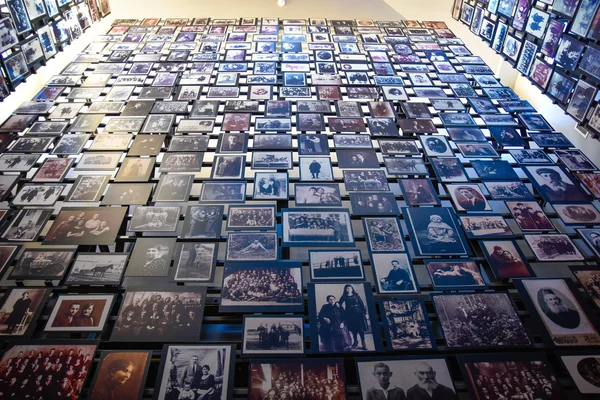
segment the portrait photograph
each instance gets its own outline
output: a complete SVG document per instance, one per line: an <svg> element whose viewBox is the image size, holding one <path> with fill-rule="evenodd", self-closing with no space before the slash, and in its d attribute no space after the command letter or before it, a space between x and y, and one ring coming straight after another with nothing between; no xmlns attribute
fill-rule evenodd
<svg viewBox="0 0 600 400"><path fill-rule="evenodd" d="M471 355L458 355L458 361L462 372L466 379L467 387L472 398L480 400L488 398L497 399L505 398L509 399L520 398L540 398L555 399L566 398L566 394L558 383L557 376L550 364L543 355L531 353L522 353L518 354L493 354Z"/></svg>
<svg viewBox="0 0 600 400"><path fill-rule="evenodd" d="M195 342L199 341L205 300L206 288L200 287L171 287L166 290L154 290L147 288L128 287L123 299L120 310L111 335L110 340L114 342L138 342L142 341L155 342L164 342L168 340L176 342Z"/></svg>
<svg viewBox="0 0 600 400"><path fill-rule="evenodd" d="M114 243L119 231L127 209L124 207L63 207L53 223L43 242L44 245L110 245Z"/></svg>
<svg viewBox="0 0 600 400"><path fill-rule="evenodd" d="M244 178L246 156L215 156L213 166L211 170L211 179L215 180L222 179L240 179Z"/></svg>
<svg viewBox="0 0 600 400"><path fill-rule="evenodd" d="M70 264L75 252L74 250L64 249L49 249L31 248L25 250L8 277L8 279L15 280L61 280Z"/></svg>
<svg viewBox="0 0 600 400"><path fill-rule="evenodd" d="M9 398L20 398L29 382L35 392L42 393L42 397L48 397L55 393L53 388L60 388L70 399L77 400L81 398L81 394L77 387L81 388L86 380L97 346L97 341L78 339L80 340L48 340L41 342L14 344L5 352L0 360L0 369L5 371L9 368L13 369L17 366L26 365L28 359L39 357L43 360L49 360L44 369L52 370L51 374L42 374L42 379L38 380L39 374L32 368L23 368L23 374L18 374L9 380L3 379L0 383L0 392L4 394Z"/></svg>
<svg viewBox="0 0 600 400"><path fill-rule="evenodd" d="M457 211L465 211L469 212L476 211L491 211L491 207L487 202L481 190L477 184L447 184L446 188L452 199Z"/></svg>
<svg viewBox="0 0 600 400"><path fill-rule="evenodd" d="M354 238L349 210L347 209L282 209L282 228L283 232L282 243L283 246L354 246Z"/></svg>
<svg viewBox="0 0 600 400"><path fill-rule="evenodd" d="M87 332L102 331L107 318L113 303L115 295L59 295L45 328L45 332Z"/></svg>
<svg viewBox="0 0 600 400"><path fill-rule="evenodd" d="M360 389L363 399L377 399L384 398L391 399L422 399L426 398L454 400L458 399L448 367L444 358L436 358L429 356L413 356L399 358L393 357L357 358L356 364L359 377Z"/></svg>
<svg viewBox="0 0 600 400"><path fill-rule="evenodd" d="M565 225L595 225L600 223L600 213L596 207L592 204L556 204L555 202L552 206Z"/></svg>
<svg viewBox="0 0 600 400"><path fill-rule="evenodd" d="M597 307L600 307L600 269L592 267L580 266L569 266L571 271L586 292L594 302Z"/></svg>
<svg viewBox="0 0 600 400"><path fill-rule="evenodd" d="M531 277L535 275L528 263L526 258L515 240L487 240L479 242L481 248L495 277L508 279L513 278Z"/></svg>
<svg viewBox="0 0 600 400"><path fill-rule="evenodd" d="M439 205L440 201L436 192L430 179L426 178L419 178L415 179L400 179L398 182L402 191L404 199L409 206L435 205Z"/></svg>
<svg viewBox="0 0 600 400"><path fill-rule="evenodd" d="M304 358L292 360L279 359L260 359L250 360L249 371L248 400L277 399L285 384L292 387L301 387L309 393L322 392L323 397L327 396L332 399L342 399L347 398L344 364L342 359L308 359Z"/></svg>
<svg viewBox="0 0 600 400"><path fill-rule="evenodd" d="M365 280L365 275L361 252L358 250L309 250L309 260L311 281L332 280Z"/></svg>
<svg viewBox="0 0 600 400"><path fill-rule="evenodd" d="M492 215L487 214L483 215L471 214L459 216L459 219L466 234L468 239L485 238L500 238L515 237L512 231L502 215L498 214Z"/></svg>
<svg viewBox="0 0 600 400"><path fill-rule="evenodd" d="M65 285L119 285L130 253L109 253L111 254L78 252L72 267L64 282Z"/></svg>
<svg viewBox="0 0 600 400"><path fill-rule="evenodd" d="M580 252L574 242L565 234L530 234L528 235L524 235L524 238L536 257L538 261L544 262L545 261L579 261L584 260L584 256Z"/></svg>
<svg viewBox="0 0 600 400"><path fill-rule="evenodd" d="M127 267L125 276L163 277L168 275L172 257L176 242L176 238L137 238Z"/></svg>
<svg viewBox="0 0 600 400"><path fill-rule="evenodd" d="M101 201L101 205L145 205L150 197L153 187L153 183L112 183L107 186L106 191Z"/></svg>
<svg viewBox="0 0 600 400"><path fill-rule="evenodd" d="M429 208L414 207L410 208L401 208L403 212L416 255L428 256L439 255L468 255L471 253L463 233L459 227L453 209L447 207L437 208Z"/></svg>
<svg viewBox="0 0 600 400"><path fill-rule="evenodd" d="M473 261L467 260L439 260L425 260L425 265L433 284L435 290L461 290L484 289L487 287L484 279L477 264Z"/></svg>
<svg viewBox="0 0 600 400"><path fill-rule="evenodd" d="M218 246L214 243L185 242L181 246L180 250L175 262L175 268L173 272L172 280L176 282L204 282L209 283L213 281L216 263Z"/></svg>
<svg viewBox="0 0 600 400"><path fill-rule="evenodd" d="M545 279L524 279L516 281L515 285L524 299L528 310L546 328L541 332L543 340L551 345L568 347L577 346L597 346L600 341L600 336L594 322L589 319L575 294L577 290L570 279L556 278L547 278Z"/></svg>
<svg viewBox="0 0 600 400"><path fill-rule="evenodd" d="M555 230L553 224L536 201L507 201L506 205L521 230L525 232L532 231L551 231Z"/></svg>
<svg viewBox="0 0 600 400"><path fill-rule="evenodd" d="M341 149L336 151L337 156L338 160L338 166L341 168L379 168L379 162L375 150L370 149L358 150Z"/></svg>
<svg viewBox="0 0 600 400"><path fill-rule="evenodd" d="M194 176L187 174L162 174L159 181L156 191L153 197L153 202L187 202L194 180Z"/></svg>
<svg viewBox="0 0 600 400"><path fill-rule="evenodd" d="M299 134L298 137L298 155L329 155L330 153L328 145L328 136L324 134ZM305 114L298 114L301 115L307 115Z"/></svg>
<svg viewBox="0 0 600 400"><path fill-rule="evenodd" d="M445 294L433 294L432 297L443 332L446 344L449 348L464 349L489 348L527 347L532 345L527 333L523 326L512 302L507 293Z"/></svg>
<svg viewBox="0 0 600 400"><path fill-rule="evenodd" d="M553 152L563 164L571 171L593 171L597 170L596 166L585 156L581 150L575 149L570 149L562 150L558 149Z"/></svg>
<svg viewBox="0 0 600 400"><path fill-rule="evenodd" d="M44 307L50 293L48 289L31 287L33 288L12 288L7 291L0 303L0 313L2 316L0 319L0 336L28 337L33 331L38 318Z"/></svg>
<svg viewBox="0 0 600 400"><path fill-rule="evenodd" d="M444 136L419 136L422 145L426 155L432 157L440 156L445 157L449 157L454 156L454 152L450 146L449 142L447 140Z"/></svg>
<svg viewBox="0 0 600 400"><path fill-rule="evenodd" d="M376 329L375 306L372 296L371 285L367 283L355 283L351 284L337 283L308 283L309 301L309 315L312 322L310 326L311 343L315 343L310 352L317 353L356 353L378 351L382 350L380 331Z"/></svg>
<svg viewBox="0 0 600 400"><path fill-rule="evenodd" d="M110 177L106 175L79 175L77 178L71 190L65 199L65 201L74 202L95 202L99 201L109 181Z"/></svg>
<svg viewBox="0 0 600 400"><path fill-rule="evenodd" d="M436 175L442 183L466 182L470 181L462 164L458 158L452 157L437 157L429 159Z"/></svg>
<svg viewBox="0 0 600 400"><path fill-rule="evenodd" d="M199 201L200 203L213 204L211 203L221 204L244 203L246 199L246 181L238 182L217 182L205 181L202 185Z"/></svg>
<svg viewBox="0 0 600 400"><path fill-rule="evenodd" d="M395 294L418 293L419 289L409 256L405 253L386 253L382 254L372 254L371 258L374 278L377 282L377 291L381 294Z"/></svg>
<svg viewBox="0 0 600 400"><path fill-rule="evenodd" d="M226 154L240 154L247 152L248 133L236 133L228 132L220 134L216 150L217 153ZM226 114L229 115L238 115L236 114Z"/></svg>
<svg viewBox="0 0 600 400"><path fill-rule="evenodd" d="M154 157L145 158L129 157L125 157L114 180L116 182L146 182L150 177L154 169L155 161Z"/></svg>
<svg viewBox="0 0 600 400"><path fill-rule="evenodd" d="M389 192L368 192L364 193L349 193L352 207L352 211L353 215L399 215L399 211L396 199L394 194Z"/></svg>
<svg viewBox="0 0 600 400"><path fill-rule="evenodd" d="M52 210L44 209L23 209L11 220L8 226L1 236L4 240L27 242L35 241L52 214Z"/></svg>
<svg viewBox="0 0 600 400"><path fill-rule="evenodd" d="M571 378L575 384L579 392L584 395L596 395L600 394L600 355L585 353L587 354L567 355L561 355L560 358L563 364L566 368Z"/></svg>
<svg viewBox="0 0 600 400"><path fill-rule="evenodd" d="M253 356L282 355L291 356L304 354L304 316L283 315L275 316L258 315L254 316L249 315L245 315L243 323L242 356Z"/></svg>
<svg viewBox="0 0 600 400"><path fill-rule="evenodd" d="M277 172L273 173L263 172L256 172L254 179L254 192L253 199L262 200L287 200L289 196L288 174L285 172Z"/></svg>
<svg viewBox="0 0 600 400"><path fill-rule="evenodd" d="M396 217L369 217L363 218L363 222L368 245L371 252L394 252L405 251L406 247L398 218Z"/></svg>
<svg viewBox="0 0 600 400"><path fill-rule="evenodd" d="M310 205L311 207L318 206L341 206L342 204L341 196L338 184L307 184L297 183L294 185L295 195L295 202L296 206Z"/></svg>
<svg viewBox="0 0 600 400"><path fill-rule="evenodd" d="M224 267L221 300L219 312L270 312L291 312L304 310L302 275L301 263L292 261L281 261L279 262L261 262L260 266L250 263L227 262Z"/></svg>
<svg viewBox="0 0 600 400"><path fill-rule="evenodd" d="M429 320L427 316L424 302L421 300L413 299L409 297L403 297L402 299L392 300L384 300L380 301L380 307L387 341L389 350L425 350L436 349L435 338Z"/></svg>
<svg viewBox="0 0 600 400"><path fill-rule="evenodd" d="M182 238L215 238L220 236L223 217L223 211L224 207L215 205L216 206L189 206L187 210L187 214L185 218L182 233Z"/></svg>
<svg viewBox="0 0 600 400"><path fill-rule="evenodd" d="M235 357L235 345L170 345L164 344L153 400L187 399L203 399L227 400L233 397L233 380Z"/></svg>
<svg viewBox="0 0 600 400"><path fill-rule="evenodd" d="M145 381L152 355L151 351L131 350L126 351L102 351L100 359L93 382L90 388L90 400L102 400L108 398L125 398L135 400L140 400L143 395Z"/></svg>

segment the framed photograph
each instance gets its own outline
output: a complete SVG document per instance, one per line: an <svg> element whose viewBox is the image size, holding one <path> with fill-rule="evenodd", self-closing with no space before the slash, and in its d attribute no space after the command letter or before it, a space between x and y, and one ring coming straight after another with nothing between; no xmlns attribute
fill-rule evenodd
<svg viewBox="0 0 600 400"><path fill-rule="evenodd" d="M518 164L553 164L552 160L547 156L543 149L511 149L508 151Z"/></svg>
<svg viewBox="0 0 600 400"><path fill-rule="evenodd" d="M13 199L12 204L16 206L52 206L59 198L65 188L65 185L59 184L50 184L46 185L32 184L25 184Z"/></svg>
<svg viewBox="0 0 600 400"><path fill-rule="evenodd" d="M318 206L341 206L342 204L341 196L338 184L305 184L297 183L294 185L295 193L295 205L297 206L310 205L311 207Z"/></svg>
<svg viewBox="0 0 600 400"><path fill-rule="evenodd" d="M329 155L328 139L327 135L321 134L302 134L298 136L298 155ZM309 114L299 114L299 116L304 115L311 115Z"/></svg>
<svg viewBox="0 0 600 400"><path fill-rule="evenodd" d="M428 175L427 167L424 161L421 157L384 157L383 161L385 165L386 171L391 175Z"/></svg>
<svg viewBox="0 0 600 400"><path fill-rule="evenodd" d="M211 179L215 180L218 179L241 179L244 177L246 156L240 156L234 155L232 156L215 156L213 168L211 170Z"/></svg>
<svg viewBox="0 0 600 400"><path fill-rule="evenodd" d="M538 261L571 261L584 260L584 257L576 246L568 236L563 234L532 234L523 236L531 248Z"/></svg>
<svg viewBox="0 0 600 400"><path fill-rule="evenodd" d="M212 203L221 204L244 203L246 199L246 181L236 182L226 182L206 181L202 184L199 202L201 203L210 204Z"/></svg>
<svg viewBox="0 0 600 400"><path fill-rule="evenodd" d="M248 395L248 400L262 400L272 398L276 398L277 394L281 389L281 379L288 379L292 382L305 382L305 385L314 380L318 381L327 380L327 385L331 385L332 389L329 389L330 397L335 398L346 398L347 394L345 383L344 363L342 359L331 359L327 358L315 359L308 359L304 358L291 360L287 360L284 358L276 359L262 359L250 360L249 370ZM320 386L316 382L315 386Z"/></svg>
<svg viewBox="0 0 600 400"><path fill-rule="evenodd" d="M137 134L128 152L128 156L156 156L160 153L163 143L166 139L166 135L157 134L153 135L141 134Z"/></svg>
<svg viewBox="0 0 600 400"><path fill-rule="evenodd" d="M394 193L384 192L367 192L365 193L350 193L350 200L351 202L353 215L399 215L399 211Z"/></svg>
<svg viewBox="0 0 600 400"><path fill-rule="evenodd" d="M599 288L600 276L600 269L592 267L582 266L569 266L571 271L586 292L594 302L597 307L600 307L600 292Z"/></svg>
<svg viewBox="0 0 600 400"><path fill-rule="evenodd" d="M555 230L553 224L536 201L507 201L506 205L521 230L525 232L532 231L551 231Z"/></svg>
<svg viewBox="0 0 600 400"><path fill-rule="evenodd" d="M485 180L519 180L518 176L508 161L504 160L486 160L479 159L475 160L471 160L471 165L480 179Z"/></svg>
<svg viewBox="0 0 600 400"><path fill-rule="evenodd" d="M69 266L75 252L67 249L58 249L46 250L37 248L25 249L20 258L8 277L11 280L61 280Z"/></svg>
<svg viewBox="0 0 600 400"><path fill-rule="evenodd" d="M446 188L451 197L457 211L465 211L469 212L476 211L491 211L491 207L487 202L478 184L447 184Z"/></svg>
<svg viewBox="0 0 600 400"><path fill-rule="evenodd" d="M277 172L273 173L265 172L256 172L254 179L254 190L253 199L258 200L287 200L289 196L289 191L288 174L285 172Z"/></svg>
<svg viewBox="0 0 600 400"><path fill-rule="evenodd" d="M173 252L176 244L176 238L138 238L135 243L127 268L125 276L144 277L163 277L168 275Z"/></svg>
<svg viewBox="0 0 600 400"><path fill-rule="evenodd" d="M404 253L373 253L371 256L374 279L377 281L377 292L380 294L396 294L419 293L419 287L408 254Z"/></svg>
<svg viewBox="0 0 600 400"><path fill-rule="evenodd" d="M598 168L584 155L582 151L577 149L573 149L561 150L558 149L553 152L563 164L571 171L594 171Z"/></svg>
<svg viewBox="0 0 600 400"><path fill-rule="evenodd" d="M35 328L37 320L46 303L50 293L48 289L31 287L33 288L10 288L0 302L0 311L2 314L0 321L0 325L3 329L0 332L0 336L21 337L26 337L30 336Z"/></svg>
<svg viewBox="0 0 600 400"><path fill-rule="evenodd" d="M39 154L2 154L0 157L0 171L5 172L9 171L14 172L28 172L36 163L40 156Z"/></svg>
<svg viewBox="0 0 600 400"><path fill-rule="evenodd" d="M24 34L32 29L30 21L23 2L23 0L9 0L5 2L7 6L13 21L15 25L16 33L20 35ZM40 4L42 8L43 11L43 4Z"/></svg>
<svg viewBox="0 0 600 400"><path fill-rule="evenodd" d="M137 342L141 341L156 342L164 342L168 339L175 342L195 342L199 340L205 301L206 288L200 287L188 287L172 287L154 290L144 287L128 287L123 299L121 307L110 338L114 342ZM146 321L141 325L139 321Z"/></svg>
<svg viewBox="0 0 600 400"><path fill-rule="evenodd" d="M442 327L447 346L451 348L466 349L530 347L532 343L507 293L501 292L497 293L432 294L433 302Z"/></svg>
<svg viewBox="0 0 600 400"><path fill-rule="evenodd" d="M513 240L499 240L495 241L489 240L479 242L481 248L487 260L490 267L497 278L504 279L530 277L535 276L535 274L529 265L526 258L521 251L517 243Z"/></svg>
<svg viewBox="0 0 600 400"><path fill-rule="evenodd" d="M593 352L587 352L583 354L564 354L560 356L562 362L580 393L584 395L596 395L600 393L600 383L598 380L597 368L600 363L600 357L596 354L589 354Z"/></svg>
<svg viewBox="0 0 600 400"><path fill-rule="evenodd" d="M400 223L397 217L368 217L363 218L363 222L367 243L371 252L401 252L406 251L406 245L403 238L404 236L400 227Z"/></svg>
<svg viewBox="0 0 600 400"><path fill-rule="evenodd" d="M9 56L4 59L4 63L7 73L7 77L11 83L16 84L20 83L30 72L23 52L19 50L18 52L14 52Z"/></svg>
<svg viewBox="0 0 600 400"><path fill-rule="evenodd" d="M200 393L201 396L213 396L217 399L230 399L233 395L233 381L235 357L235 345L164 345L157 380L157 387L153 399L160 400L169 398L170 393L175 393L179 397L186 396L190 398Z"/></svg>
<svg viewBox="0 0 600 400"><path fill-rule="evenodd" d="M209 136L191 136L187 135L185 136L174 136L170 138L170 144L169 142L168 152L182 152L191 151L195 152L206 151L208 148Z"/></svg>
<svg viewBox="0 0 600 400"><path fill-rule="evenodd" d="M491 143L475 142L466 142L462 143L456 143L457 147L465 158L495 158L499 157L499 155L494 148Z"/></svg>
<svg viewBox="0 0 600 400"><path fill-rule="evenodd" d="M455 157L437 157L429 159L433 167L434 171L441 182L445 183L464 182L468 182L469 179L463 166L459 159Z"/></svg>
<svg viewBox="0 0 600 400"><path fill-rule="evenodd" d="M245 314L243 323L242 356L259 355L257 356L278 355L292 356L304 354L304 320L303 316L284 315L258 315L254 316Z"/></svg>
<svg viewBox="0 0 600 400"><path fill-rule="evenodd" d="M73 367L73 374L76 379L75 384L84 385L89 369L99 341L85 340L78 340L49 340L34 342L13 342L0 359L0 368L6 369L13 365L25 365L26 361L30 357L39 357L43 360L47 358L56 360L57 358L65 360L65 366L68 362L69 367ZM28 373L14 378L13 384L6 380L0 383L0 389L3 393L7 393L11 397L19 397L23 389L18 389L26 385L30 381ZM46 378L42 384L44 396L52 392L46 387L54 384L61 385L57 382L53 381L53 376L49 379ZM80 394L70 385L68 393L73 400L79 400ZM80 359L79 363L73 359ZM66 366L64 373L68 371Z"/></svg>
<svg viewBox="0 0 600 400"><path fill-rule="evenodd" d="M218 246L214 243L185 242L182 245L178 256L175 263L175 269L172 276L172 280L176 282L189 282L212 283L214 279L214 272L216 264Z"/></svg>
<svg viewBox="0 0 600 400"><path fill-rule="evenodd" d="M143 393L145 380L148 372L152 355L151 351L130 350L128 351L103 351L97 368L93 383L90 388L90 399L99 399L114 395L122 396L134 400L141 400Z"/></svg>
<svg viewBox="0 0 600 400"><path fill-rule="evenodd" d="M44 330L47 332L87 332L102 331L114 300L115 295L88 295L59 295Z"/></svg>
<svg viewBox="0 0 600 400"><path fill-rule="evenodd" d="M129 253L112 253L108 254L98 253L85 253L79 252L67 277L64 281L65 285L119 285L128 259Z"/></svg>
<svg viewBox="0 0 600 400"><path fill-rule="evenodd" d="M312 281L339 280L364 280L365 278L361 252L358 250L313 250L309 251L309 262Z"/></svg>
<svg viewBox="0 0 600 400"><path fill-rule="evenodd" d="M578 292L571 280L560 278L547 278L545 279L524 279L515 281L515 285L525 302L526 307L535 319L536 323L544 327L541 331L542 337L547 344L555 346L595 346L600 340L596 325L586 316L586 311L579 302L574 292Z"/></svg>
<svg viewBox="0 0 600 400"><path fill-rule="evenodd" d="M533 184L536 190L546 201L553 202L563 202L567 201L576 202L586 202L590 199L573 180L568 173L564 171L563 167L556 165L550 165L548 166L526 166L522 167L524 171L528 176Z"/></svg>
<svg viewBox="0 0 600 400"><path fill-rule="evenodd" d="M43 245L110 245L114 243L115 239L118 234L127 209L126 207L63 207L57 216L43 242Z"/></svg>
<svg viewBox="0 0 600 400"><path fill-rule="evenodd" d="M311 342L315 344L312 353L357 353L377 351L382 351L380 331L374 328L377 324L375 318L375 306L372 296L370 283L355 283L351 284L337 283L308 283L310 320L317 322L310 325Z"/></svg>
<svg viewBox="0 0 600 400"><path fill-rule="evenodd" d="M350 214L348 209L297 209L282 209L282 227L283 231L282 246L354 246L354 239L351 221Z"/></svg>
<svg viewBox="0 0 600 400"><path fill-rule="evenodd" d="M424 301L407 297L401 299L395 300L384 300L380 301L380 306L388 347L391 350L430 350L436 348L435 339L429 320L427 316Z"/></svg>
<svg viewBox="0 0 600 400"><path fill-rule="evenodd" d="M470 255L471 251L468 247L466 239L461 229L460 229L453 210L447 207L435 208L412 208L402 208L416 256L439 256L456 255L465 256Z"/></svg>
<svg viewBox="0 0 600 400"><path fill-rule="evenodd" d="M530 34L539 39L543 37L550 18L550 14L534 7L532 7L525 27L525 32ZM552 12L556 11L553 6Z"/></svg>
<svg viewBox="0 0 600 400"><path fill-rule="evenodd" d="M89 153L85 152L79 160L75 168L78 171L114 171L117 167L122 155L122 152L102 153ZM67 160L69 165L74 161L70 158L64 158L60 159L62 164L66 164Z"/></svg>
<svg viewBox="0 0 600 400"><path fill-rule="evenodd" d="M487 238L500 238L515 237L509 226L502 216L499 214L470 214L459 217L468 239Z"/></svg>
<svg viewBox="0 0 600 400"><path fill-rule="evenodd" d="M181 207L153 206L136 206L134 210L128 230L134 232L172 232L176 231L181 211Z"/></svg>
<svg viewBox="0 0 600 400"><path fill-rule="evenodd" d="M369 357L357 358L356 362L360 386L360 391L363 399L376 399L387 394L389 399L416 399L423 395L423 391L431 392L433 396L451 400L459 398L455 392L453 381L444 358L439 358L428 356L392 357L380 357Z"/></svg>
<svg viewBox="0 0 600 400"><path fill-rule="evenodd" d="M46 209L22 209L10 222L8 226L3 233L1 237L6 240L28 242L35 241L52 214L52 210Z"/></svg>
<svg viewBox="0 0 600 400"><path fill-rule="evenodd" d="M284 261L277 262L261 262L260 265L249 263L235 263L229 262L225 263L223 275L223 288L219 312L292 312L305 310L302 292L302 267L300 262ZM276 286L282 289L275 292L270 288Z"/></svg>
<svg viewBox="0 0 600 400"><path fill-rule="evenodd" d="M106 175L79 175L77 178L69 194L65 197L65 201L72 202L96 202L100 200L109 181L110 177Z"/></svg>
<svg viewBox="0 0 600 400"><path fill-rule="evenodd" d="M433 284L435 290L463 290L484 289L488 288L478 266L474 261L466 260L435 260L425 260L425 265Z"/></svg>

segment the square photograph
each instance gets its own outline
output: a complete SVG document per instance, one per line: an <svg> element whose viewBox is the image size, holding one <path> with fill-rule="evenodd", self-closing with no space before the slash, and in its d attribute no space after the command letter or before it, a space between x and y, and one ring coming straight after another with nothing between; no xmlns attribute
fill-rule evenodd
<svg viewBox="0 0 600 400"><path fill-rule="evenodd" d="M289 191L288 174L285 172L272 173L264 172L256 172L254 179L254 190L253 199L258 200L287 200L289 196Z"/></svg>

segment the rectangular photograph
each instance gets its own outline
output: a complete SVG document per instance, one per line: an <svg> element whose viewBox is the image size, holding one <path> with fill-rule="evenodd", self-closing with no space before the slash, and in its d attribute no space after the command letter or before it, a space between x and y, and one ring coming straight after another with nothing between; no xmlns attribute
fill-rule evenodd
<svg viewBox="0 0 600 400"><path fill-rule="evenodd" d="M45 332L87 332L102 331L116 295L89 295L59 295L53 308L45 328Z"/></svg>
<svg viewBox="0 0 600 400"><path fill-rule="evenodd" d="M112 253L108 254L92 252L90 253L78 252L72 267L64 282L67 285L119 285L130 253Z"/></svg>
<svg viewBox="0 0 600 400"><path fill-rule="evenodd" d="M309 260L311 281L332 280L365 280L364 268L362 260L362 255L359 249L354 250L309 250Z"/></svg>
<svg viewBox="0 0 600 400"><path fill-rule="evenodd" d="M179 255L176 259L175 268L173 272L172 280L176 282L200 282L211 283L214 278L214 272L216 264L217 254L218 247L216 243L208 243L186 242L182 244Z"/></svg>
<svg viewBox="0 0 600 400"><path fill-rule="evenodd" d="M287 246L354 246L354 237L352 229L351 218L348 209L282 209L282 227L283 232L282 245Z"/></svg>
<svg viewBox="0 0 600 400"><path fill-rule="evenodd" d="M485 289L487 286L479 268L474 261L466 260L448 260L425 260L425 265L433 284L434 290L462 290Z"/></svg>
<svg viewBox="0 0 600 400"><path fill-rule="evenodd" d="M152 355L150 351L131 350L127 351L103 351L97 368L95 377L90 389L90 400L99 400L109 398L125 398L133 400L141 400L143 394L145 381Z"/></svg>
<svg viewBox="0 0 600 400"><path fill-rule="evenodd" d="M287 356L300 355L304 354L304 316L282 315L273 316L259 315L245 315L243 323L242 356L249 356L253 355L260 356L282 355Z"/></svg>
<svg viewBox="0 0 600 400"><path fill-rule="evenodd" d="M119 231L127 209L126 207L63 207L53 223L43 242L43 245L109 245L114 243Z"/></svg>
<svg viewBox="0 0 600 400"><path fill-rule="evenodd" d="M11 288L7 292L0 303L0 332L0 336L26 337L33 333L38 318L44 307L50 292L45 288L33 288Z"/></svg>
<svg viewBox="0 0 600 400"><path fill-rule="evenodd" d="M437 208L417 208L413 207L402 209L416 255L424 256L445 255L468 255L471 253L466 240L462 231L459 227L453 209L447 207Z"/></svg>
<svg viewBox="0 0 600 400"><path fill-rule="evenodd" d="M428 350L436 348L435 339L427 313L424 302L420 300L408 298L403 298L396 300L384 300L380 301L380 310L382 310L382 318L384 322L384 329L386 336L389 350Z"/></svg>

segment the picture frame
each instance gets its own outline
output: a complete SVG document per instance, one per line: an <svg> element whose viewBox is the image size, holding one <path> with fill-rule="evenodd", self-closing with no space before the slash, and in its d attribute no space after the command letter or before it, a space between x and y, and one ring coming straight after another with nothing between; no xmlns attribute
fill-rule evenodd
<svg viewBox="0 0 600 400"><path fill-rule="evenodd" d="M282 211L282 228L283 232L282 241L282 246L286 247L291 246L328 246L335 242L335 246L354 246L354 239L349 210L344 208L332 209L320 209L316 208L300 209L294 209L284 208ZM309 219L314 219L311 226L309 223Z"/></svg>

